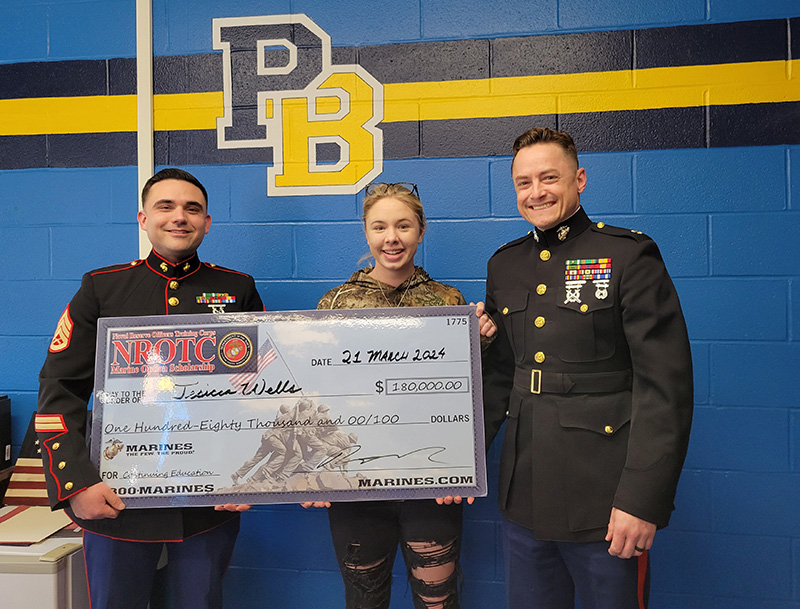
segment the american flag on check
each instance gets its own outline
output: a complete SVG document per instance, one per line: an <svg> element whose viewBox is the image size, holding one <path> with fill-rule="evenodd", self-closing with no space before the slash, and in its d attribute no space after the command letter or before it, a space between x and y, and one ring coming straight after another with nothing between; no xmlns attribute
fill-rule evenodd
<svg viewBox="0 0 800 609"><path fill-rule="evenodd" d="M249 383L256 379L259 374L271 363L277 359L277 354L271 341L268 337L261 345L257 354L257 359L258 363L255 371L244 372L234 375L230 378L230 382L233 387L239 387L244 384Z"/></svg>

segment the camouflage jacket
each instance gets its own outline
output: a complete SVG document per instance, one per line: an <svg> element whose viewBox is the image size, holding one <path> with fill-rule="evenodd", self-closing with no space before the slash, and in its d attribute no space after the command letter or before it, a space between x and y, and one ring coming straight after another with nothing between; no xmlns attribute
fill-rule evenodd
<svg viewBox="0 0 800 609"><path fill-rule="evenodd" d="M354 272L345 283L328 291L319 301L316 309L351 309L424 306L449 306L466 304L464 297L457 288L432 280L425 270L420 267L416 267L411 277L396 288L372 278L370 274L374 267L371 267Z"/></svg>

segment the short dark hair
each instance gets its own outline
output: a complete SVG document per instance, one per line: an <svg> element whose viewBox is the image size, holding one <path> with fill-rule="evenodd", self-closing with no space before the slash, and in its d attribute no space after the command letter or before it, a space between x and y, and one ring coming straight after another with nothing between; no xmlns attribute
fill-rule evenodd
<svg viewBox="0 0 800 609"><path fill-rule="evenodd" d="M556 143L566 152L568 157L574 160L576 167L579 165L576 146L572 137L566 132L554 130L546 127L536 127L529 130L517 137L513 145L513 159L520 150L529 146L542 143Z"/></svg>
<svg viewBox="0 0 800 609"><path fill-rule="evenodd" d="M171 179L184 181L192 184L199 188L203 195L207 209L208 205L208 197L206 189L199 180L187 171L177 168L165 168L153 175L145 184L142 190L141 198L143 207L147 195L153 185L161 181Z"/></svg>

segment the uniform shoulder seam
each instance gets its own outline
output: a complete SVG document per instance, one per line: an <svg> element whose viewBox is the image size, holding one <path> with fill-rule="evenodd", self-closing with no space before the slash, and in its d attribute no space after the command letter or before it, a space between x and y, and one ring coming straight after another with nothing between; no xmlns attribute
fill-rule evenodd
<svg viewBox="0 0 800 609"><path fill-rule="evenodd" d="M230 273L250 278L252 278L252 276L246 273L227 268L213 263L203 262L202 264L207 268L214 270Z"/></svg>
<svg viewBox="0 0 800 609"><path fill-rule="evenodd" d="M145 261L140 259L139 260L135 260L129 263L121 263L104 267L90 271L89 275L93 276L123 271L135 268L141 265Z"/></svg>
<svg viewBox="0 0 800 609"><path fill-rule="evenodd" d="M520 244L531 238L534 235L533 231L529 231L526 235L501 245L494 253L493 256L500 252L504 250Z"/></svg>
<svg viewBox="0 0 800 609"><path fill-rule="evenodd" d="M594 232L605 234L617 237L624 237L633 239L637 241L642 241L651 239L648 235L639 230L620 227L606 224L602 222L595 223L592 223L591 228Z"/></svg>

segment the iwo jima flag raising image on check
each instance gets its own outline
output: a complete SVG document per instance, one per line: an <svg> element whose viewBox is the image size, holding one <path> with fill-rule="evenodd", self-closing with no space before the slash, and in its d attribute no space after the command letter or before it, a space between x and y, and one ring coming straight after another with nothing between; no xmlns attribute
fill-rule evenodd
<svg viewBox="0 0 800 609"><path fill-rule="evenodd" d="M486 487L478 329L473 306L427 308L216 314L101 319L99 324L91 456L102 477L132 508L230 503L288 503L317 500L344 501L439 497L444 495L485 496Z"/></svg>

